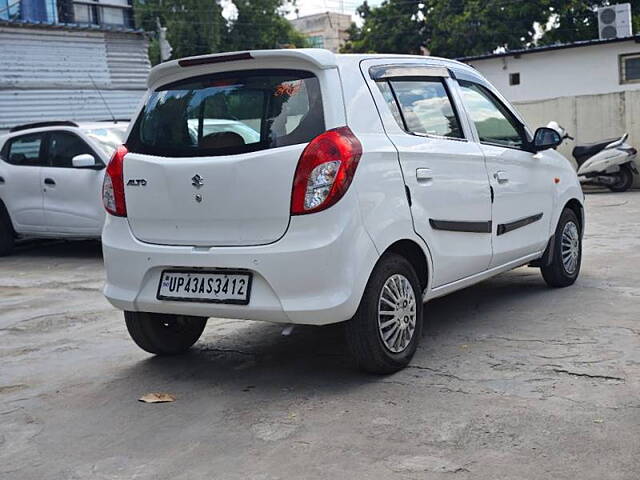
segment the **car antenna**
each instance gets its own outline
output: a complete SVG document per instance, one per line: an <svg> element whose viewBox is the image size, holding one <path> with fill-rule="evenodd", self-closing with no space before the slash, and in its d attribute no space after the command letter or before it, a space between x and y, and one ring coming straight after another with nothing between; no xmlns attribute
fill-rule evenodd
<svg viewBox="0 0 640 480"><path fill-rule="evenodd" d="M92 83L94 88L99 95L106 108L110 115L113 122L117 124L117 120L108 105L101 92L98 88L95 82L90 73L88 73L88 75Z"/></svg>

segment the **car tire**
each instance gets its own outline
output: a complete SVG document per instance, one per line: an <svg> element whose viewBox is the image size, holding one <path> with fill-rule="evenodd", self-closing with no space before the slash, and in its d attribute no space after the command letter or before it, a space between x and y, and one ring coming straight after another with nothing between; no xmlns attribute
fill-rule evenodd
<svg viewBox="0 0 640 480"><path fill-rule="evenodd" d="M175 355L187 351L200 337L206 325L207 318L190 316L124 311L126 325L130 336L139 347L148 352L158 355Z"/></svg>
<svg viewBox="0 0 640 480"><path fill-rule="evenodd" d="M633 185L634 181L634 177L633 172L629 166L625 164L620 167L619 177L619 181L613 185L609 186L609 189L614 192L624 192L630 189Z"/></svg>
<svg viewBox="0 0 640 480"><path fill-rule="evenodd" d="M8 255L12 252L14 245L15 237L13 229L9 220L6 215L2 210L2 206L0 203L0 257Z"/></svg>
<svg viewBox="0 0 640 480"><path fill-rule="evenodd" d="M541 272L544 279L548 286L555 288L561 288L569 286L575 283L580 271L582 254L582 234L579 221L575 212L570 209L565 209L562 213L558 222L553 240L555 242L553 250L553 255L549 264L541 266Z"/></svg>
<svg viewBox="0 0 640 480"><path fill-rule="evenodd" d="M418 277L412 265L402 256L395 254L386 254L378 262L369 279L356 314L346 325L346 336L348 347L359 368L369 373L388 374L398 371L408 365L416 350L422 333L423 321L422 291Z"/></svg>

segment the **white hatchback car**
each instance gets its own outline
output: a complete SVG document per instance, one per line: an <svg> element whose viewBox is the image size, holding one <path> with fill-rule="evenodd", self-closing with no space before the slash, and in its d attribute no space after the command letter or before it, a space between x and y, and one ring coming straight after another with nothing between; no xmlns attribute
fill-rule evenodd
<svg viewBox="0 0 640 480"><path fill-rule="evenodd" d="M128 122L98 122L77 124L69 121L49 121L13 127L6 136L0 136L0 255L9 254L17 237L92 238L100 238L105 216L100 194L106 165L118 146L123 142Z"/></svg>
<svg viewBox="0 0 640 480"><path fill-rule="evenodd" d="M479 73L465 64L436 58L390 55L334 55L326 50L259 51L201 56L164 63L151 70L148 94L122 148L118 149L107 169L103 194L108 217L102 237L107 277L105 295L113 305L125 311L126 327L139 347L156 354L175 354L187 350L200 337L209 316L299 324L322 325L346 321L347 342L361 369L386 374L406 366L416 350L422 328L423 303L527 263L540 267L547 284L558 288L572 284L579 274L584 220L582 190L570 163L553 149L561 140L555 131L541 127L533 136L519 115ZM238 122L255 132L254 136L238 134Z"/></svg>

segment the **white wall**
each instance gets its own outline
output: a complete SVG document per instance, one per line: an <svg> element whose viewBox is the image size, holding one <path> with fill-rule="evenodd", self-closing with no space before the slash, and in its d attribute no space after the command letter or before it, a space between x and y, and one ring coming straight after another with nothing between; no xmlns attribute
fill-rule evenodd
<svg viewBox="0 0 640 480"><path fill-rule="evenodd" d="M467 62L478 70L512 102L522 102L572 96L601 94L633 90L640 90L640 83L630 84L620 84L619 73L619 54L640 53L640 45L632 39L628 41L522 54L519 58L509 56ZM520 73L520 85L509 86L509 73Z"/></svg>
<svg viewBox="0 0 640 480"><path fill-rule="evenodd" d="M640 90L596 95L584 95L526 102L514 102L515 108L520 112L527 123L534 130L541 126L545 126L549 121L554 120L564 127L571 136L575 137L574 141L566 140L558 150L573 162L571 152L576 144L589 143L619 137L625 133L629 133L629 143L640 150ZM636 177L636 186L640 188L640 178Z"/></svg>

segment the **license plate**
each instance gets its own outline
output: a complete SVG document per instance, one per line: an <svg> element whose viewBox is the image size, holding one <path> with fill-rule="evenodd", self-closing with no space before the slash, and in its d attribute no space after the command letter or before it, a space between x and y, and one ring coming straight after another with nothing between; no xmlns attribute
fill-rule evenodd
<svg viewBox="0 0 640 480"><path fill-rule="evenodd" d="M203 270L194 271L174 270L166 270L162 272L158 289L157 298L161 300L168 300L194 302L240 304L245 305L249 303L252 275L250 273L238 271L218 270L207 271Z"/></svg>

